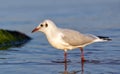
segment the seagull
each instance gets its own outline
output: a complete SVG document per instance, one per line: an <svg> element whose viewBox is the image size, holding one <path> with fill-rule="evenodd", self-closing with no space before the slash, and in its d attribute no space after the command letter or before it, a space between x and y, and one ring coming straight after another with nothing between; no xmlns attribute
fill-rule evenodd
<svg viewBox="0 0 120 74"><path fill-rule="evenodd" d="M81 61L85 61L84 55L83 48L88 45L93 43L98 42L110 41L111 39L108 37L101 36L97 36L90 34L83 34L77 31L70 29L65 29L57 27L55 23L51 20L47 19L48 20L45 20L41 23L34 29L33 29L32 33L35 32L39 31L44 33L49 43L55 48L62 50L64 50L64 62L67 62L67 52L68 50L72 50L78 48L80 48L81 52Z"/></svg>

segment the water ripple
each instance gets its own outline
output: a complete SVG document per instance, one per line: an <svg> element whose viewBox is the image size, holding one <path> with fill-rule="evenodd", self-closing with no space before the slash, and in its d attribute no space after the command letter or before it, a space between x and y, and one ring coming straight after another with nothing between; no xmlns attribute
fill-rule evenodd
<svg viewBox="0 0 120 74"><path fill-rule="evenodd" d="M4 63L0 63L0 65L60 65L58 63L54 63L46 62L42 63L44 62L2 62Z"/></svg>
<svg viewBox="0 0 120 74"><path fill-rule="evenodd" d="M116 65L120 65L120 60L118 59L114 60L116 59L106 59L104 60L86 60L86 63L99 64L107 64Z"/></svg>

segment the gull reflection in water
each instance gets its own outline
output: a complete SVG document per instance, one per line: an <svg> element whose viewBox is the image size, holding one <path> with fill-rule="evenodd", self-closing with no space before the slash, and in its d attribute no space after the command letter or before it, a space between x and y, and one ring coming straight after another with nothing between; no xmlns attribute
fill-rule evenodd
<svg viewBox="0 0 120 74"><path fill-rule="evenodd" d="M67 70L68 66L67 68L68 64L68 62L64 62L64 71L59 73L62 74L79 74L77 73L82 74L84 74L84 62L86 61L81 61L81 66L80 70L76 71L69 71Z"/></svg>

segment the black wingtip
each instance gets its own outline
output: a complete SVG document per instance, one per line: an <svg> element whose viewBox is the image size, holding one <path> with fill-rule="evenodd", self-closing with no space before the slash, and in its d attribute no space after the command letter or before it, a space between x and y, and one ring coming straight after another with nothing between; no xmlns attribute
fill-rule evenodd
<svg viewBox="0 0 120 74"><path fill-rule="evenodd" d="M111 41L113 39L108 38L110 37L98 36L99 38L104 40Z"/></svg>

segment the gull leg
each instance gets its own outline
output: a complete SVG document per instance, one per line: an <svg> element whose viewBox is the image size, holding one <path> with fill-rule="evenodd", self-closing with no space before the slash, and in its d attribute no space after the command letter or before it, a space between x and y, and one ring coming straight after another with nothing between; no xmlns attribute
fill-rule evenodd
<svg viewBox="0 0 120 74"><path fill-rule="evenodd" d="M84 74L84 61L81 61L81 74Z"/></svg>
<svg viewBox="0 0 120 74"><path fill-rule="evenodd" d="M67 60L67 51L65 49L64 54L64 61L66 64Z"/></svg>
<svg viewBox="0 0 120 74"><path fill-rule="evenodd" d="M84 62L85 61L83 48L81 47L80 46L81 54L81 62Z"/></svg>
<svg viewBox="0 0 120 74"><path fill-rule="evenodd" d="M67 51L65 49L64 54L64 66L66 72L67 70Z"/></svg>

